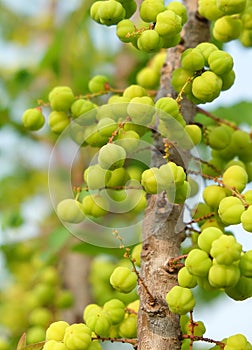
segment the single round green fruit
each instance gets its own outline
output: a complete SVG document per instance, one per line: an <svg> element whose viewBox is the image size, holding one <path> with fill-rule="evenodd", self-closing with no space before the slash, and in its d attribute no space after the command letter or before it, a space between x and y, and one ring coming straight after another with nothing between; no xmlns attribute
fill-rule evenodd
<svg viewBox="0 0 252 350"><path fill-rule="evenodd" d="M223 125L215 127L211 128L210 128L207 139L209 145L212 149L217 150L225 149L230 143L231 142L232 134L228 128L225 126Z"/></svg>
<svg viewBox="0 0 252 350"><path fill-rule="evenodd" d="M156 20L155 30L157 31L159 35L164 36L174 36L182 31L182 20L180 16L179 16L174 12L170 10L165 10L157 15Z"/></svg>
<svg viewBox="0 0 252 350"><path fill-rule="evenodd" d="M186 6L181 3L177 1L171 1L166 7L167 9L172 11L176 13L177 15L181 17L182 23L183 26L187 21L187 11Z"/></svg>
<svg viewBox="0 0 252 350"><path fill-rule="evenodd" d="M190 335L195 336L202 337L206 330L204 323L201 321L193 321L193 323L189 320L186 325L185 327L186 329L186 333Z"/></svg>
<svg viewBox="0 0 252 350"><path fill-rule="evenodd" d="M63 341L66 346L68 350L87 350L91 342L91 331L89 327L82 323L75 323L66 328Z"/></svg>
<svg viewBox="0 0 252 350"><path fill-rule="evenodd" d="M61 342L54 340L48 340L43 347L42 350L68 350L65 344Z"/></svg>
<svg viewBox="0 0 252 350"><path fill-rule="evenodd" d="M57 321L52 323L51 323L49 327L47 328L46 333L46 340L49 341L47 340L63 341L64 336L66 328L70 325L67 322L63 321Z"/></svg>
<svg viewBox="0 0 252 350"><path fill-rule="evenodd" d="M198 244L199 248L203 250L209 254L211 249L212 243L221 236L223 235L223 233L219 228L215 227L210 227L203 229L198 238Z"/></svg>
<svg viewBox="0 0 252 350"><path fill-rule="evenodd" d="M147 30L143 31L137 41L137 45L140 50L146 52L146 53L150 53L159 51L162 46L162 40L159 34L154 30L148 29L150 30Z"/></svg>
<svg viewBox="0 0 252 350"><path fill-rule="evenodd" d="M240 166L236 165L234 165L230 167L223 173L223 181L224 185L233 188L235 188L237 191L242 192L247 184L248 180L248 176L246 170Z"/></svg>
<svg viewBox="0 0 252 350"><path fill-rule="evenodd" d="M239 13L243 12L246 6L247 1L245 0L217 0L216 4L219 9L226 15L238 14Z"/></svg>
<svg viewBox="0 0 252 350"><path fill-rule="evenodd" d="M42 113L42 109L40 108L30 108L32 109L28 109L23 113L22 120L24 127L30 130L34 131L38 130L42 128L45 122L45 119Z"/></svg>
<svg viewBox="0 0 252 350"><path fill-rule="evenodd" d="M242 275L246 277L252 277L252 250L250 250L241 255L240 261L239 263L239 267Z"/></svg>
<svg viewBox="0 0 252 350"><path fill-rule="evenodd" d="M99 164L95 164L97 165L89 166L84 172L84 180L87 184L89 190L92 190L105 188L109 181L111 177L111 171L101 168Z"/></svg>
<svg viewBox="0 0 252 350"><path fill-rule="evenodd" d="M250 350L252 349L252 345L250 344L245 336L241 334L236 334L227 338L225 347L223 348L226 350L234 350L239 349Z"/></svg>
<svg viewBox="0 0 252 350"><path fill-rule="evenodd" d="M167 293L166 297L166 301L171 312L181 315L183 315L190 311L194 308L196 302L190 289L179 286L175 286Z"/></svg>
<svg viewBox="0 0 252 350"><path fill-rule="evenodd" d="M67 114L63 111L52 111L49 115L49 126L54 133L58 134L62 133L65 129L70 123L70 120Z"/></svg>
<svg viewBox="0 0 252 350"><path fill-rule="evenodd" d="M189 48L184 51L181 56L181 64L182 68L188 71L192 71L193 72L198 71L203 69L205 64L205 60L203 55L201 51L199 49L195 48Z"/></svg>
<svg viewBox="0 0 252 350"><path fill-rule="evenodd" d="M63 221L65 221L71 223L79 223L84 220L84 215L83 215L81 203L74 199L65 199L58 203L56 210L58 217Z"/></svg>
<svg viewBox="0 0 252 350"><path fill-rule="evenodd" d="M151 0L143 0L140 6L140 16L143 21L148 23L151 22L155 23L157 15L165 10L165 6L163 1Z"/></svg>
<svg viewBox="0 0 252 350"><path fill-rule="evenodd" d="M242 213L241 217L241 221L243 229L249 232L252 232L252 205L249 205L247 209Z"/></svg>
<svg viewBox="0 0 252 350"><path fill-rule="evenodd" d="M120 337L125 338L129 338L129 339L138 337L137 336L137 319L136 315L132 314L128 315L130 316L124 318L124 319L119 325L119 327L118 332Z"/></svg>
<svg viewBox="0 0 252 350"><path fill-rule="evenodd" d="M84 197L82 201L82 205L83 213L88 216L95 217L93 218L98 218L107 214L109 209L109 204L107 199L101 195L99 194L96 194L92 195L88 195Z"/></svg>
<svg viewBox="0 0 252 350"><path fill-rule="evenodd" d="M126 14L126 12L124 8L121 3L115 0L109 0L105 2L103 1L100 5L98 11L99 19L102 24L109 26L114 25L121 21L121 20L125 18Z"/></svg>
<svg viewBox="0 0 252 350"><path fill-rule="evenodd" d="M130 292L136 287L137 283L137 275L133 272L127 267L119 266L120 267L116 267L110 277L110 283L114 289L115 289L122 293L128 293Z"/></svg>
<svg viewBox="0 0 252 350"><path fill-rule="evenodd" d="M96 105L90 101L85 99L79 99L75 101L74 101L71 106L71 113L73 117L73 118L77 118L81 117L80 125L90 125L94 123L95 122L96 114Z"/></svg>
<svg viewBox="0 0 252 350"><path fill-rule="evenodd" d="M236 241L235 237L230 235L220 235L220 237L213 241L211 247L210 251L210 255L215 259L218 264L229 265L235 262L240 259L242 250L242 245Z"/></svg>
<svg viewBox="0 0 252 350"><path fill-rule="evenodd" d="M124 91L123 93L123 97L127 98L131 100L132 98L137 97L147 96L147 92L146 91L142 86L135 84L128 86Z"/></svg>
<svg viewBox="0 0 252 350"><path fill-rule="evenodd" d="M210 285L214 287L215 288L225 288L234 287L237 283L239 281L240 275L240 271L238 266L234 264L229 265L213 264L209 271L208 277Z"/></svg>
<svg viewBox="0 0 252 350"><path fill-rule="evenodd" d="M52 109L56 111L68 111L74 101L74 96L73 92L71 88L67 86L57 86L51 90L48 96L49 102Z"/></svg>
<svg viewBox="0 0 252 350"><path fill-rule="evenodd" d="M185 266L181 268L178 273L178 283L181 287L190 288L194 288L197 284L197 278L189 272L187 268Z"/></svg>
<svg viewBox="0 0 252 350"><path fill-rule="evenodd" d="M185 261L185 266L192 275L199 277L203 277L207 275L209 270L212 265L212 262L208 255L205 251L195 248L190 251Z"/></svg>
<svg viewBox="0 0 252 350"><path fill-rule="evenodd" d="M210 185L206 187L205 187L203 191L203 198L206 204L210 207L214 209L218 209L220 201L224 198L226 197L226 192L224 188L217 185Z"/></svg>
<svg viewBox="0 0 252 350"><path fill-rule="evenodd" d="M216 20L213 27L213 35L215 39L219 41L224 43L238 38L240 36L242 29L242 23L240 19L236 17L228 16L224 16Z"/></svg>
<svg viewBox="0 0 252 350"><path fill-rule="evenodd" d="M198 10L200 15L211 21L214 21L223 16L225 14L217 7L216 0L198 0Z"/></svg>
<svg viewBox="0 0 252 350"><path fill-rule="evenodd" d="M202 134L201 129L198 125L194 124L189 124L191 125L186 125L184 129L189 138L189 142L193 145L196 145L200 143L202 138Z"/></svg>
<svg viewBox="0 0 252 350"><path fill-rule="evenodd" d="M112 325L116 325L120 323L124 318L125 314L125 306L123 302L121 300L117 299L112 299L110 300L104 304L103 309L109 316L110 320Z"/></svg>
<svg viewBox="0 0 252 350"><path fill-rule="evenodd" d="M102 75L96 75L89 81L88 86L89 90L93 93L97 93L108 89L109 85L109 82L107 77Z"/></svg>
<svg viewBox="0 0 252 350"><path fill-rule="evenodd" d="M103 310L99 312L94 312L89 315L86 319L86 325L94 332L99 336L104 337L108 337L111 324L111 321L109 315Z"/></svg>
<svg viewBox="0 0 252 350"><path fill-rule="evenodd" d="M226 225L239 224L241 221L241 216L245 209L243 204L242 203L239 198L228 196L230 197L223 198L220 202L218 210L218 215L219 215L222 222Z"/></svg>
<svg viewBox="0 0 252 350"><path fill-rule="evenodd" d="M218 97L221 91L222 86L222 82L221 78L217 76L214 72L208 71L206 71L194 79L192 83L192 92L195 97L200 100L204 103L213 101L214 99Z"/></svg>
<svg viewBox="0 0 252 350"><path fill-rule="evenodd" d="M128 43L133 41L134 40L134 36L133 33L135 33L136 29L134 24L131 20L127 19L125 19L117 23L116 32L117 35L119 39L123 42Z"/></svg>
<svg viewBox="0 0 252 350"><path fill-rule="evenodd" d="M224 51L220 50L215 50L209 55L208 60L209 67L212 71L218 75L222 75L227 73L231 71L233 67L233 60L232 56L228 53Z"/></svg>
<svg viewBox="0 0 252 350"><path fill-rule="evenodd" d="M35 326L40 326L46 328L52 320L52 315L51 311L47 308L43 307L38 307L31 311L30 315L29 316L29 324Z"/></svg>
<svg viewBox="0 0 252 350"><path fill-rule="evenodd" d="M133 248L132 253L132 258L134 259L135 263L139 268L141 264L141 257L142 245L141 243L137 245Z"/></svg>
<svg viewBox="0 0 252 350"><path fill-rule="evenodd" d="M114 143L109 143L100 148L98 158L98 162L102 169L113 170L117 168L119 168L123 166L126 158L126 152L123 147L120 146Z"/></svg>

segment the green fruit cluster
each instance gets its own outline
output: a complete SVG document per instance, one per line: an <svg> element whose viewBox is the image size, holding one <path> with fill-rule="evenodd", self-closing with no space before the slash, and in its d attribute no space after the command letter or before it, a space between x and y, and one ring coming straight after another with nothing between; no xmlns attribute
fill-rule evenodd
<svg viewBox="0 0 252 350"><path fill-rule="evenodd" d="M196 243L197 247L190 250L185 260L185 266L179 271L178 278L179 285L184 288L193 288L197 285L208 291L219 289L225 291L227 295L236 300L243 300L252 296L252 283L250 277L251 273L250 269L252 256L250 251L243 253L241 244L237 242L236 238L232 235L228 235L218 228L212 226L203 229L199 235Z"/></svg>
<svg viewBox="0 0 252 350"><path fill-rule="evenodd" d="M157 52L162 48L166 48L175 46L181 41L180 34L183 26L187 20L186 7L177 1L173 1L166 6L164 0L146 0L142 1L139 11L140 19L147 24L143 28L137 29L134 24L129 18L134 14L137 8L135 0L104 0L102 1L97 1L91 6L90 13L93 20L101 24L108 25L106 26L116 25L116 33L119 39L125 43L130 43L135 47L140 50L147 53Z"/></svg>
<svg viewBox="0 0 252 350"><path fill-rule="evenodd" d="M252 7L250 2L245 0L241 0L237 1L233 0L199 0L198 10L200 15L208 19L213 22L213 29L212 31L214 38L222 43L228 42L232 40L239 39L242 44L247 47L251 47L252 43L252 30L251 19Z"/></svg>
<svg viewBox="0 0 252 350"><path fill-rule="evenodd" d="M213 43L204 42L199 44L194 48L185 49L181 57L181 67L175 70L174 71L172 77L172 86L178 93L182 93L193 102L197 104L202 103L211 102L220 95L221 91L229 89L234 82L235 75L233 69L233 59L228 53L218 49Z"/></svg>

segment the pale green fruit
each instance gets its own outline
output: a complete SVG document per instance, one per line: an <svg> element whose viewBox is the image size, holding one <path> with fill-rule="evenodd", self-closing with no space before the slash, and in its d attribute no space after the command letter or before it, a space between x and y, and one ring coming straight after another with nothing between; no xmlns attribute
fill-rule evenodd
<svg viewBox="0 0 252 350"><path fill-rule="evenodd" d="M208 206L214 209L217 209L221 200L226 197L226 192L224 188L217 185L210 185L206 187L205 187L203 192L203 196L204 200Z"/></svg>
<svg viewBox="0 0 252 350"><path fill-rule="evenodd" d="M195 304L195 300L192 293L190 289L179 286L175 286L167 293L166 297L166 301L171 312L181 315L183 315L190 311L194 308Z"/></svg>
<svg viewBox="0 0 252 350"><path fill-rule="evenodd" d="M100 166L104 169L113 170L115 169L123 166L126 158L126 152L123 147L113 143L109 143L100 148L98 158L98 162Z"/></svg>
<svg viewBox="0 0 252 350"><path fill-rule="evenodd" d="M49 327L47 328L46 333L46 338L47 342L49 340L62 341L64 337L65 332L66 328L70 325L67 322L63 321L56 321L52 323L51 323Z"/></svg>
<svg viewBox="0 0 252 350"><path fill-rule="evenodd" d="M226 225L239 224L241 221L241 216L242 214L245 210L244 206L240 200L240 198L228 196L230 197L223 198L220 202L218 210L218 213L222 222Z"/></svg>
<svg viewBox="0 0 252 350"><path fill-rule="evenodd" d="M219 228L215 227L210 227L203 229L198 238L198 244L199 248L205 251L209 254L211 249L212 243L221 236L223 235L223 233Z"/></svg>
<svg viewBox="0 0 252 350"><path fill-rule="evenodd" d="M44 116L43 116L41 108L30 108L32 109L28 109L23 113L22 120L24 127L28 129L33 131L38 130L44 126L45 120Z"/></svg>
<svg viewBox="0 0 252 350"><path fill-rule="evenodd" d="M243 229L249 232L252 232L252 205L251 205L242 213L241 217L241 221Z"/></svg>
<svg viewBox="0 0 252 350"><path fill-rule="evenodd" d="M230 235L220 235L220 237L213 241L211 247L210 251L210 255L215 259L218 264L229 265L240 259L242 250L242 245L236 241L235 237Z"/></svg>
<svg viewBox="0 0 252 350"><path fill-rule="evenodd" d="M224 51L220 50L215 50L217 51L214 51L209 55L208 60L209 67L212 71L218 75L222 75L227 73L231 71L233 67L233 60L232 56L228 53Z"/></svg>
<svg viewBox="0 0 252 350"><path fill-rule="evenodd" d="M83 221L84 219L84 215L83 215L81 203L74 199L65 199L58 203L56 211L60 219L66 222L73 223L79 223Z"/></svg>
<svg viewBox="0 0 252 350"><path fill-rule="evenodd" d="M185 261L185 265L189 272L193 275L199 277L203 277L207 275L209 270L212 265L212 262L208 255L205 251L198 249L195 248L190 251Z"/></svg>
<svg viewBox="0 0 252 350"><path fill-rule="evenodd" d="M71 88L67 86L57 86L50 91L48 98L52 109L56 111L65 111L69 110L71 106L74 101L74 96L73 92Z"/></svg>
<svg viewBox="0 0 252 350"><path fill-rule="evenodd" d="M223 181L224 185L229 186L227 187L235 188L237 191L242 192L247 184L248 180L248 176L246 170L240 166L236 165L234 165L230 167L223 173Z"/></svg>
<svg viewBox="0 0 252 350"><path fill-rule="evenodd" d="M234 287L239 280L240 276L240 271L237 265L233 264L229 265L213 264L209 271L208 277L209 281L210 284L215 288L225 288Z"/></svg>
<svg viewBox="0 0 252 350"><path fill-rule="evenodd" d="M222 85L222 81L220 77L219 77L214 73L210 71L206 71L194 79L192 83L192 92L195 97L200 100L204 103L213 101L214 99L218 97L221 91Z"/></svg>
<svg viewBox="0 0 252 350"><path fill-rule="evenodd" d="M213 35L215 39L221 42L227 42L236 39L240 36L242 29L242 23L240 19L235 17L229 16L224 16L220 18L214 23L213 30Z"/></svg>

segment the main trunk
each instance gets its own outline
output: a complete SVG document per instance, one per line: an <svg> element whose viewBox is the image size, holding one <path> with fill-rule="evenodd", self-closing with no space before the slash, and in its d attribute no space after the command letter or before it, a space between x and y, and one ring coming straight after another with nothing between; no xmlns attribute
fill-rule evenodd
<svg viewBox="0 0 252 350"><path fill-rule="evenodd" d="M138 350L175 350L180 349L180 334L179 317L169 311L165 298L166 294L177 282L177 275L166 271L165 266L170 258L180 255L180 246L184 236L184 227L182 218L183 212L183 205L169 203L164 194L150 195L143 225L143 245L141 257L141 268L140 273L141 277L144 282L139 284L140 306L138 317ZM167 59L162 71L161 77L160 88L157 98L165 96L174 96L174 92L170 84L171 75L173 70L179 66L181 52L186 48L190 47L194 47L200 42L209 41L209 29L207 21L197 15L197 0L188 0L186 3L189 18L184 31L183 37L184 41L182 45L172 48L167 51ZM183 102L182 108L184 117L188 122L192 121L195 114L195 107L187 101ZM155 146L159 148L163 146L160 137L155 137ZM176 154L172 160L180 165L181 159L176 159ZM158 161L153 153L153 165L157 165Z"/></svg>

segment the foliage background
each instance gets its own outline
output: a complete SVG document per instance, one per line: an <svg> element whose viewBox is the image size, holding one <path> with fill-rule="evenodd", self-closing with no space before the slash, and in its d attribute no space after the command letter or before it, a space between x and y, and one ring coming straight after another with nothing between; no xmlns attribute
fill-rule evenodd
<svg viewBox="0 0 252 350"><path fill-rule="evenodd" d="M43 237L53 228L58 227L59 223L50 202L47 184L47 167L54 138L45 127L35 135L25 131L21 124L21 116L25 109L36 105L38 96L46 101L48 92L55 85L71 85L77 95L86 91L88 80L95 74L105 74L110 76L115 86L121 87L134 82L134 73L146 63L146 57L135 50L121 45L116 38L114 29L101 27L88 19L88 10L92 1L68 0L37 0L33 2L26 0L1 0L0 5L0 163L0 244L5 245L15 241L24 240L39 235ZM228 114L241 119L241 115L251 119L252 95L249 76L252 59L252 50L243 48L237 42L230 42L225 48L233 55L235 62L236 81L232 89L225 92L210 107L218 110L219 115ZM252 300L237 303L224 296L217 300L215 304L201 305L196 308L196 318L207 320L207 334L214 338L222 338L227 335L241 331L252 341L251 324L248 319L248 311L252 306ZM10 278L5 268L4 256L0 254L0 288L5 288ZM252 238L247 235L242 237L237 230L238 238L246 250L251 246ZM51 249L56 249L52 239ZM207 313L210 306L211 314ZM206 104L206 109L211 108ZM40 209L34 211L35 207Z"/></svg>

